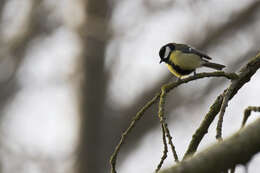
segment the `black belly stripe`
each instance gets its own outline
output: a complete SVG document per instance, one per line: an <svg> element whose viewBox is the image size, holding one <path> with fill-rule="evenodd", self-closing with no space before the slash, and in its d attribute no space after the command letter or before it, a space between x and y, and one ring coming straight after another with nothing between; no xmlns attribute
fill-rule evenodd
<svg viewBox="0 0 260 173"><path fill-rule="evenodd" d="M177 65L175 65L175 64L171 62L167 62L167 64L171 65L172 68L177 72L182 75L187 75L193 72L194 70L195 69L191 70L188 70L182 69Z"/></svg>

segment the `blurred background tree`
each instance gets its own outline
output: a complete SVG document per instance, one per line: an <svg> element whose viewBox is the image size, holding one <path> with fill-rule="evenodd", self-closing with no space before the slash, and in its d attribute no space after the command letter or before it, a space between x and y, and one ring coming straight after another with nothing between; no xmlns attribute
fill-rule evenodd
<svg viewBox="0 0 260 173"><path fill-rule="evenodd" d="M121 133L128 125L131 118L144 103L150 99L162 84L174 79L163 65L159 65L158 49L166 43L174 41L189 44L205 52L214 58L216 62L228 65L226 71L235 71L259 50L260 2L255 0L251 0L240 2L233 0L225 1L159 0L126 0L122 1L110 0L99 1L91 0L62 0L58 1L46 0L0 0L0 108L1 112L0 145L0 172L77 172L82 173L90 172L101 173L109 171L109 157L119 139ZM182 155L194 131L218 93L225 88L225 80L219 79L197 81L176 90L168 96L167 115L178 153ZM162 148L159 125L154 108L147 113L145 117L132 133L119 158L119 172L153 172L160 159ZM234 132L239 128L242 118L243 109L250 105L258 105L259 85L260 80L255 77L234 99L230 104L235 106L232 110L227 109L227 115L224 120L224 137ZM202 144L202 148L214 142L215 127L213 127ZM249 166L249 172L255 172L259 169L259 157L255 157ZM172 158L169 158L166 166L172 164Z"/></svg>

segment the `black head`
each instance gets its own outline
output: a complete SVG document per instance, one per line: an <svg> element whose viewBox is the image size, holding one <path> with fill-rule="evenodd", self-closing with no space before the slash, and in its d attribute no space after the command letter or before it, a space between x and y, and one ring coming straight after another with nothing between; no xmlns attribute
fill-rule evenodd
<svg viewBox="0 0 260 173"><path fill-rule="evenodd" d="M168 62L168 61L170 57L171 52L175 50L175 47L173 43L169 43L165 45L160 49L159 53L160 59L161 57L160 63L163 62Z"/></svg>

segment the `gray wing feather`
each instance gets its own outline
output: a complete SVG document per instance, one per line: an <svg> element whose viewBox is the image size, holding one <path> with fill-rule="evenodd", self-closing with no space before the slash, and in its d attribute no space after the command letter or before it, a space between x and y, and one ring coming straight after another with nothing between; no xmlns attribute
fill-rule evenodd
<svg viewBox="0 0 260 173"><path fill-rule="evenodd" d="M191 47L184 44L179 44L182 48L184 53L192 53L197 55L201 57L201 58L205 58L206 59L211 60L212 58L205 54Z"/></svg>

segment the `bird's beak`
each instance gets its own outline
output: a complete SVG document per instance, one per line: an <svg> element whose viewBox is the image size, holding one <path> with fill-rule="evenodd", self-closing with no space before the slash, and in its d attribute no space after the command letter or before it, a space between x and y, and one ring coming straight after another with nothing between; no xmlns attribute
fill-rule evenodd
<svg viewBox="0 0 260 173"><path fill-rule="evenodd" d="M159 63L161 64L163 62L162 58Z"/></svg>

